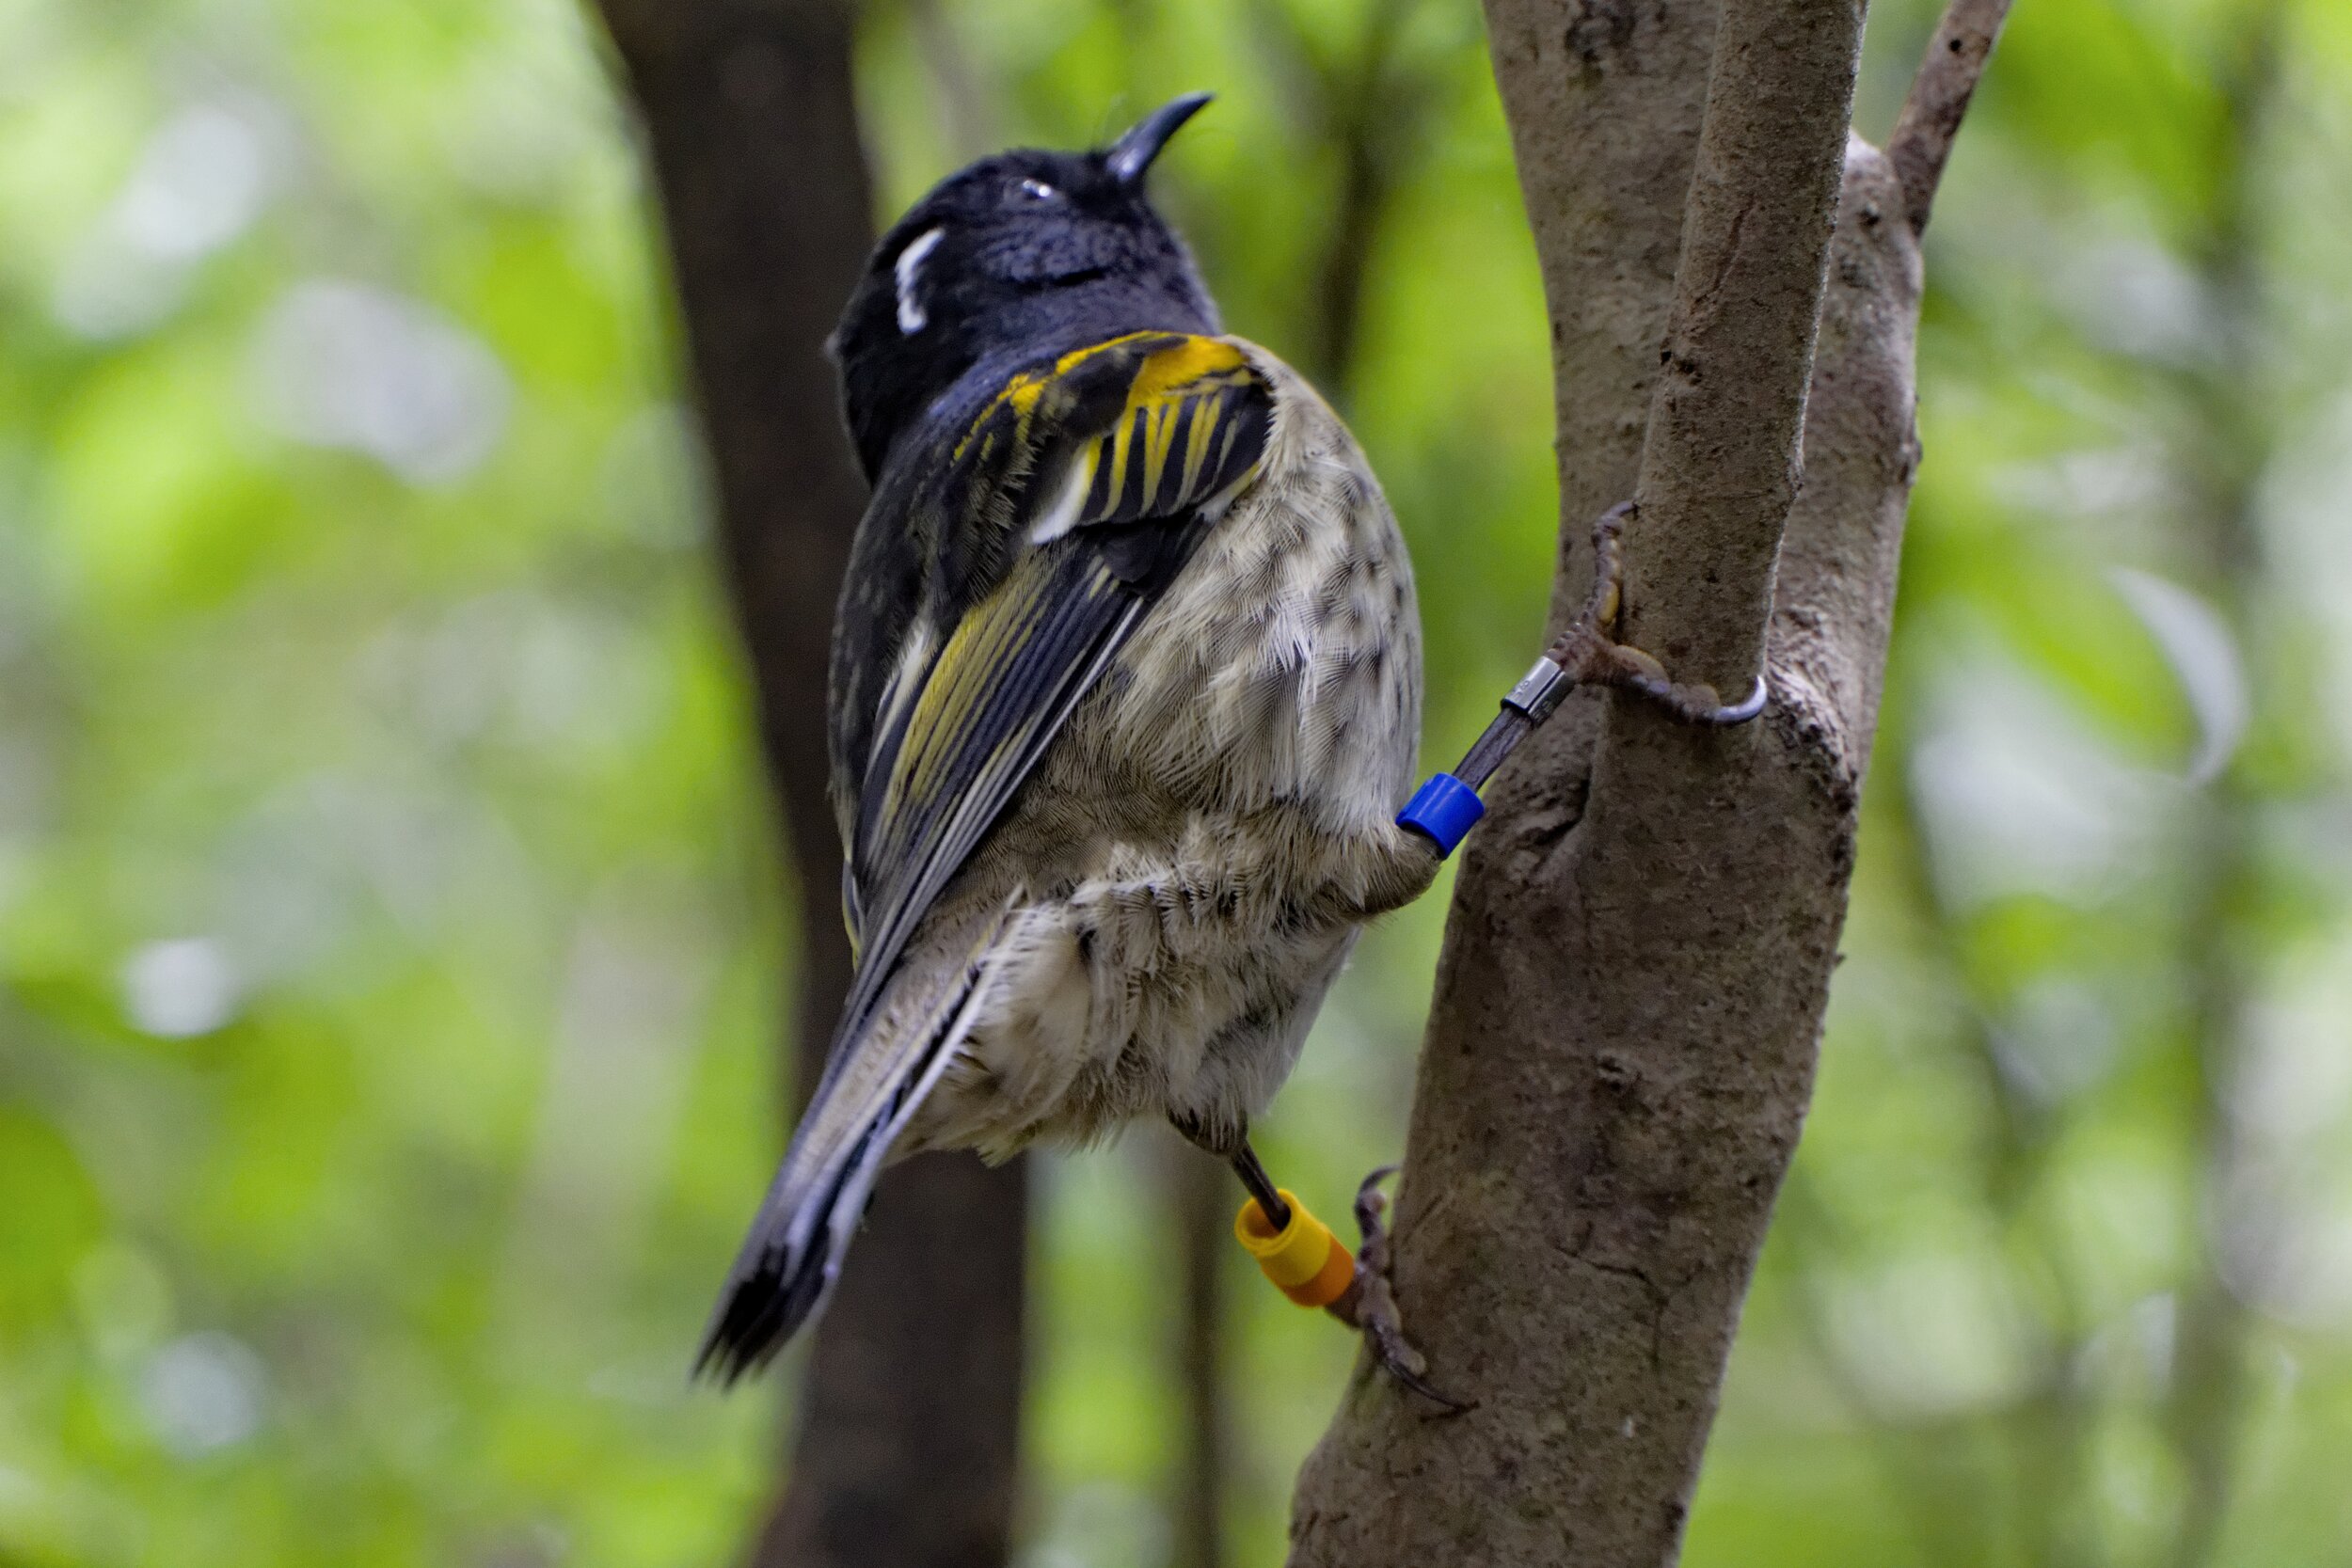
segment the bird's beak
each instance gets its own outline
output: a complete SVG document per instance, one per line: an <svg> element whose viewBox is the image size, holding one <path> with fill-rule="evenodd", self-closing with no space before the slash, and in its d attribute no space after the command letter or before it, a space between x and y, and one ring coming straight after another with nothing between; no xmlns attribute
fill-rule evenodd
<svg viewBox="0 0 2352 1568"><path fill-rule="evenodd" d="M1116 141L1105 155L1106 168L1120 184L1136 185L1175 132L1213 100L1213 93L1198 92L1176 98L1137 123Z"/></svg>

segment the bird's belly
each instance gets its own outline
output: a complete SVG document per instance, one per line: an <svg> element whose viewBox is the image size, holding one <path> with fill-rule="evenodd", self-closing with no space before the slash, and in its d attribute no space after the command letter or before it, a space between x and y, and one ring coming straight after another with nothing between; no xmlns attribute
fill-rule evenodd
<svg viewBox="0 0 2352 1568"><path fill-rule="evenodd" d="M1384 832L1410 786L1421 706L1419 641L1409 566L1392 517L1342 426L1321 404L1294 404L1263 479L1223 519L1084 704L969 868L959 898L1015 902L1018 911L987 967L986 992L958 1057L908 1132L906 1147L972 1147L1000 1156L1040 1137L1088 1140L1136 1117L1164 1115L1236 1134L1278 1089L1358 931L1324 894L1350 880L1366 834Z"/></svg>
<svg viewBox="0 0 2352 1568"><path fill-rule="evenodd" d="M1356 933L1345 927L1244 942L1236 931L1196 928L1170 940L1169 912L1122 888L1108 898L1089 888L1069 902L1025 910L992 992L962 1048L909 1132L908 1148L974 1148L994 1159L1039 1141L1093 1142L1137 1117L1169 1117L1194 1126L1240 1132L1279 1088Z"/></svg>

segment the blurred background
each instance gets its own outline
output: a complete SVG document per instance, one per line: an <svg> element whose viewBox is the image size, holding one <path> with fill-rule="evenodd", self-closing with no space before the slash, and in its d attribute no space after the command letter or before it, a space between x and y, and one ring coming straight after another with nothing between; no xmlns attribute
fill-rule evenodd
<svg viewBox="0 0 2352 1568"><path fill-rule="evenodd" d="M730 1561L774 1481L777 1394L690 1391L686 1359L779 1144L777 1020L790 1014L793 922L724 595L648 179L596 18L564 0L0 0L0 1565L664 1565ZM2352 1563L2352 9L2334 0L2020 0L1936 210L1921 358L1922 468L1856 887L1814 1113L1751 1303L1689 1533L1691 1565ZM1155 176L1237 329L1308 368L1357 426L1414 543L1429 634L1430 759L1455 755L1536 647L1554 541L1547 327L1477 14L1469 0L874 0L858 13L859 103L882 219L961 160L1009 142L1095 143L1180 89L1219 93ZM1186 1324L1169 1139L1152 1132L1037 1168L1020 1561L1038 1568L1207 1568L1183 1516L1186 1334L1222 1338L1228 1560L1277 1560L1291 1475L1334 1405L1355 1346L1234 1269L1212 1323ZM1327 1211L1398 1148L1444 899L1431 896L1370 938L1260 1136L1270 1164ZM1934 16L1929 0L1879 0L1858 123L1882 137Z"/></svg>

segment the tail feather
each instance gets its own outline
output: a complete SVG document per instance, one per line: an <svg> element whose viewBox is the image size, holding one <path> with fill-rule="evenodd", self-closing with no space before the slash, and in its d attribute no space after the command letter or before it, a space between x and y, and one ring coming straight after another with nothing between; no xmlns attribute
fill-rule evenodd
<svg viewBox="0 0 2352 1568"><path fill-rule="evenodd" d="M822 1313L890 1149L962 1045L985 992L990 952L1002 919L991 922L963 962L948 971L950 982L927 998L889 996L867 1016L857 1036L836 1044L832 1064L803 1117L720 1297L695 1359L694 1373L728 1386L764 1366L800 1331ZM903 974L891 983L894 990L910 982Z"/></svg>

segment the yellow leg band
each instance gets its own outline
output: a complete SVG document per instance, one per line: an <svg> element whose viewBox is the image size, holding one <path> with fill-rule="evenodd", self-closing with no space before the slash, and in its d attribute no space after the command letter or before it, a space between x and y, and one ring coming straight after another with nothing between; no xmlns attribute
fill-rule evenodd
<svg viewBox="0 0 2352 1568"><path fill-rule="evenodd" d="M1338 1300L1354 1280L1354 1259L1349 1249L1288 1190L1277 1189L1291 1210L1290 1224L1277 1232L1254 1197L1246 1201L1235 1219L1235 1237L1255 1259L1264 1275L1296 1305L1318 1308Z"/></svg>

